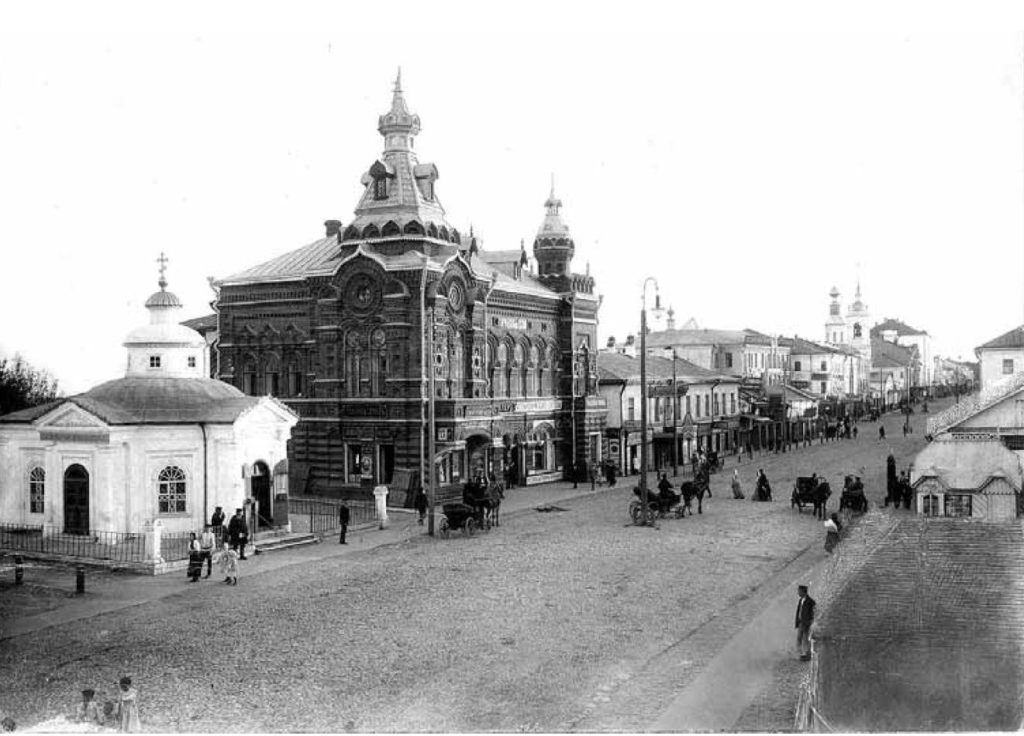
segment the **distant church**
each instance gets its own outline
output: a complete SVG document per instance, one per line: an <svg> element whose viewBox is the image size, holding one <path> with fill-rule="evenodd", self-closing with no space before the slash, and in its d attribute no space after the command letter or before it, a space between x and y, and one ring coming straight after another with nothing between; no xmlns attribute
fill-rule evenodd
<svg viewBox="0 0 1024 736"><path fill-rule="evenodd" d="M855 381L853 393L866 395L872 362L872 354L870 332L870 313L867 306L862 300L860 283L858 278L854 300L847 310L845 316L841 313L840 292L834 285L829 293L831 299L828 318L824 326L825 336L824 344L847 354L857 363L854 371Z"/></svg>
<svg viewBox="0 0 1024 736"><path fill-rule="evenodd" d="M524 243L510 250L486 251L472 232L466 235L449 223L437 192L438 167L419 161L413 147L421 119L409 111L398 77L389 110L377 121L385 150L359 178L363 189L350 224L328 219L324 238L218 281L220 378L249 395L277 395L301 416L289 449L292 492L356 496L375 484L389 483L396 492L416 487L426 470L429 377L436 403L435 435L439 481L451 489L476 473L505 473L523 486L563 478L576 461L603 459L604 400L597 393L596 332L599 301L592 276L572 270L575 245L552 186L533 245L534 272Z"/></svg>
<svg viewBox="0 0 1024 736"><path fill-rule="evenodd" d="M218 505L230 513L251 497L258 502L263 524L270 525L277 493L286 493L286 444L298 417L274 398L247 396L232 386L209 377L207 341L195 331L177 323L176 314L183 307L177 296L166 290L162 255L159 288L145 303L151 320L126 336L127 366L125 376L102 384L82 394L0 417L0 522L44 527L44 532L86 535L101 531L140 533L156 519L169 533L198 530ZM278 471L277 488L273 484L275 467Z"/></svg>

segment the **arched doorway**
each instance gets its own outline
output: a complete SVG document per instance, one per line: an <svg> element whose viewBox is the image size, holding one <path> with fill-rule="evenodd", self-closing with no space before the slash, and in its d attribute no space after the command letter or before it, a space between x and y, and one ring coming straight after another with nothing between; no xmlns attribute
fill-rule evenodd
<svg viewBox="0 0 1024 736"><path fill-rule="evenodd" d="M64 476L64 532L68 534L85 535L89 533L89 473L82 465L74 464L66 469Z"/></svg>
<svg viewBox="0 0 1024 736"><path fill-rule="evenodd" d="M466 439L466 450L468 465L468 479L476 478L478 474L482 474L486 478L492 470L491 449L492 444L489 436L482 434L475 434Z"/></svg>
<svg viewBox="0 0 1024 736"><path fill-rule="evenodd" d="M263 461L257 461L253 466L251 480L251 489L252 497L258 504L256 523L257 528L267 528L273 526L273 507L271 487L271 475L268 467Z"/></svg>

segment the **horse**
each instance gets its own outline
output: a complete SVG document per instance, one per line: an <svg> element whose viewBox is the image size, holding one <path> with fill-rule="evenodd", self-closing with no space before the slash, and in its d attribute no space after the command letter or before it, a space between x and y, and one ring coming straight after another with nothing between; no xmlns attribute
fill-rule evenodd
<svg viewBox="0 0 1024 736"><path fill-rule="evenodd" d="M500 506L504 496L503 486L495 480L488 484L484 497L480 499L485 511L485 522L489 527L493 523L494 526L500 526Z"/></svg>
<svg viewBox="0 0 1024 736"><path fill-rule="evenodd" d="M693 498L697 498L698 504L698 513L702 515L702 503L704 496L707 491L707 485L703 482L685 481L680 484L680 492L683 498L684 507L684 511L689 510L692 517L692 508L691 503Z"/></svg>

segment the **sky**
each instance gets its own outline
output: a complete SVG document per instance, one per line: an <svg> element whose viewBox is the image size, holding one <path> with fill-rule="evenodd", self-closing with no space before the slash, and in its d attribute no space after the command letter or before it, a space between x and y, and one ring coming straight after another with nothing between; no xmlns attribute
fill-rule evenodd
<svg viewBox="0 0 1024 736"><path fill-rule="evenodd" d="M148 319L142 304L157 287L157 256L167 253L169 287L185 304L181 319L207 315L214 295L206 279L225 277L321 238L325 219L351 220L362 189L358 180L384 149L376 118L388 109L398 66L408 105L423 121L416 153L439 168L438 194L449 221L465 233L472 226L485 249L529 248L542 220L552 177L576 246L574 270L589 268L603 297L598 340L638 333L643 281L653 275L664 306L673 305L678 323L693 316L702 327L755 330L822 340L833 285L847 307L858 281L873 319L898 318L933 335L935 353L974 360L973 348L1024 321L1024 16L964 14L956 5L857 4L865 12L817 14L823 4L720 4L701 14L696 4L508 4L500 17L471 4L394 2L367 8L244 4L230 12L188 3L138 12L138 4L64 6L17 17L0 10L0 219L0 352L22 354L74 393L124 374L123 336Z"/></svg>

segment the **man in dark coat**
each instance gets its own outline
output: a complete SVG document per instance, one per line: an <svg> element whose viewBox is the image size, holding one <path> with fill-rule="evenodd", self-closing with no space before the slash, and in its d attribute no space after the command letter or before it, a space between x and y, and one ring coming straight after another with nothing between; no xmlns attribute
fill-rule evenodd
<svg viewBox="0 0 1024 736"><path fill-rule="evenodd" d="M247 524L244 517L242 508L237 508L235 514L230 520L228 526L228 536L231 549L238 551L240 560L245 560L245 547L248 541L249 532Z"/></svg>
<svg viewBox="0 0 1024 736"><path fill-rule="evenodd" d="M899 506L899 495L896 466L896 461L893 455L890 453L887 458L887 493L885 503L887 507L891 501L895 506Z"/></svg>
<svg viewBox="0 0 1024 736"><path fill-rule="evenodd" d="M807 661L811 659L810 632L814 617L815 601L808 594L808 585L798 585L799 598L796 610L795 621L795 627L797 631L797 646L801 660Z"/></svg>
<svg viewBox="0 0 1024 736"><path fill-rule="evenodd" d="M422 487L415 496L414 505L418 515L418 525L423 525L428 506L428 499Z"/></svg>
<svg viewBox="0 0 1024 736"><path fill-rule="evenodd" d="M339 507L340 536L339 543L342 544L347 544L346 539L347 527L350 520L350 510L343 499Z"/></svg>
<svg viewBox="0 0 1024 736"><path fill-rule="evenodd" d="M219 533L220 529L223 525L226 517L221 506L217 506L211 518L211 526L215 528L215 533Z"/></svg>

